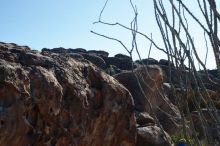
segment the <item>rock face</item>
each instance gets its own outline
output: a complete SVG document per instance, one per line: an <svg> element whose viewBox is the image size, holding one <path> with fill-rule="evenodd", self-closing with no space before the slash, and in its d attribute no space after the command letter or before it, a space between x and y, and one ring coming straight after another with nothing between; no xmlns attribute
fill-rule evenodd
<svg viewBox="0 0 220 146"><path fill-rule="evenodd" d="M69 146L73 145L80 146L134 146L136 137L136 123L134 115L134 104L131 96L129 92L113 78L100 71L97 67L85 60L78 61L69 56L66 56L61 54L43 53L44 55L34 52L27 48L23 48L12 44L5 44L1 43L0 52L0 146L26 146L30 145L41 146ZM63 50L58 48L56 51Z"/></svg>
<svg viewBox="0 0 220 146"><path fill-rule="evenodd" d="M93 54L104 57L108 57L109 53L108 52L99 50L100 51L94 50L89 50L88 52L89 54Z"/></svg>
<svg viewBox="0 0 220 146"><path fill-rule="evenodd" d="M220 129L219 124L216 120L214 116L218 117L219 119L220 115L220 110L215 110L217 111L205 109L201 109L201 111L200 112L196 111L193 111L192 114L192 118L195 129L198 134L198 137L201 139L207 138L210 142L216 141L220 142ZM207 120L205 121L201 121L201 115L205 117L203 118ZM205 130L204 127L201 125L205 125Z"/></svg>
<svg viewBox="0 0 220 146"><path fill-rule="evenodd" d="M163 139L166 139L165 136L164 136L162 131L159 127L155 126L145 126L147 127L143 127L137 128L138 132L137 142L136 146L145 146L143 145L149 146L147 145L152 146L170 146L169 139L170 141L169 135L166 133L165 133L167 138L168 136L169 140L167 141Z"/></svg>
<svg viewBox="0 0 220 146"><path fill-rule="evenodd" d="M94 64L98 67L102 69L106 69L107 67L107 66L104 60L100 57L96 55L92 54L83 54L82 56L86 59L93 63Z"/></svg>
<svg viewBox="0 0 220 146"><path fill-rule="evenodd" d="M131 93L134 99L136 116L138 126L137 129L137 145L143 145L144 141L147 144L156 146L163 145L169 145L169 135L166 133L172 134L178 132L181 127L180 124L181 115L177 107L171 103L166 94L163 90L163 73L159 66L155 65L149 65L149 66L137 68L133 72L129 71L115 75L115 78L127 88ZM149 113L152 117L154 111L165 132L163 133L161 128L158 127L152 119L145 113ZM149 103L151 103L151 109ZM166 139L160 137L166 137ZM155 137L151 136L154 135Z"/></svg>
<svg viewBox="0 0 220 146"><path fill-rule="evenodd" d="M72 49L66 49L62 47L50 49L45 48L40 52L35 50L31 50L28 46L19 46L13 43L4 43L0 42L0 146L24 146L28 145L45 146L125 146L165 146L171 144L171 135L181 131L181 118L179 110L175 105L179 105L184 114L184 104L187 100L195 129L201 139L205 138L198 112L193 105L192 98L200 96L195 89L196 83L191 70L183 65L179 71L173 63L163 59L159 61L149 58L133 62L130 57L122 54L118 54L110 58L108 52L92 50L88 51L82 48ZM207 102L209 102L208 94L218 109L220 108L219 95L220 91L218 74L216 70L208 70L206 74L205 70L196 72L205 86L198 90ZM206 110L201 110L205 118L208 132L211 140L219 141L219 125L212 117L208 115ZM219 110L217 115L215 112L213 115L219 117ZM180 82L180 76L182 80L187 82ZM201 107L205 106L201 103Z"/></svg>
<svg viewBox="0 0 220 146"><path fill-rule="evenodd" d="M107 57L109 58L104 58L105 61L107 65L113 65L120 69L125 70L131 70L132 68L132 60L128 58L123 57L125 58L111 57Z"/></svg>
<svg viewBox="0 0 220 146"><path fill-rule="evenodd" d="M145 69L144 67L138 68L133 71L136 73L132 73L132 71L129 71L115 75L115 78L127 88L131 93L134 99L135 104L135 108L137 111L144 112L150 112L149 105L148 106L146 97L148 97L150 102L153 104L154 100L155 99L151 96L156 90L163 81L163 74L161 70L158 66L150 65L152 66L147 66L146 71L147 69L148 73L145 73ZM140 84L138 82L139 80ZM143 93L142 91L143 89Z"/></svg>
<svg viewBox="0 0 220 146"><path fill-rule="evenodd" d="M159 116L157 117L161 117L161 123L164 123L164 127L167 131L171 131L167 133L173 133L171 129L172 129L173 124L165 126L166 124L165 123L170 123L167 121L172 121L175 123L179 123L180 117L181 119L180 113L177 107L171 103L171 102L168 98L166 92L164 92L163 87L163 73L159 66L155 65L150 65L145 68L143 67L138 68L134 70L134 73L130 71L123 73L122 73L115 75L115 78L127 88L131 93L134 99L135 106L135 110L139 112L145 112L150 113L152 112L150 108L149 103L150 102L152 106L152 110L156 112ZM173 119L168 118L166 114L171 115ZM167 117L168 119L164 118Z"/></svg>
<svg viewBox="0 0 220 146"><path fill-rule="evenodd" d="M142 59L142 61L139 60L135 61L139 64L151 65L155 65L158 64L158 61L152 58L148 58L146 59Z"/></svg>

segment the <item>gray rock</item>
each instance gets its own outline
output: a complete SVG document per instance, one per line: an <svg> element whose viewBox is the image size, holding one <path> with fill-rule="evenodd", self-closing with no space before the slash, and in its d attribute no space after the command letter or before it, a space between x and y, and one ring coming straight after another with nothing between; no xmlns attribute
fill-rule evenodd
<svg viewBox="0 0 220 146"><path fill-rule="evenodd" d="M160 128L156 126L149 126L145 127L141 127L137 128L137 141L136 146L146 146L144 145L149 146L147 145L152 146L171 146L171 139L169 135L165 132L165 136L164 134Z"/></svg>
<svg viewBox="0 0 220 146"><path fill-rule="evenodd" d="M137 63L143 65L141 64L150 65L157 65L158 63L158 61L152 58L145 58L147 59L142 59L142 61L138 60L136 61Z"/></svg>
<svg viewBox="0 0 220 146"><path fill-rule="evenodd" d="M100 51L96 50L88 50L89 55L90 54L94 54L102 57L105 56L103 57L108 57L109 53L108 52L99 50Z"/></svg>
<svg viewBox="0 0 220 146"><path fill-rule="evenodd" d="M100 57L96 55L92 54L82 54L83 57L88 60L94 64L98 67L102 69L106 69L107 67L107 66L104 60Z"/></svg>

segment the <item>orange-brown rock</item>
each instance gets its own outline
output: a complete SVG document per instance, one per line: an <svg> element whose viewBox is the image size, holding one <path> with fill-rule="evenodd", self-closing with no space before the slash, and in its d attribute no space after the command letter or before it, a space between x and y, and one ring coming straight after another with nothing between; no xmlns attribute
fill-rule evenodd
<svg viewBox="0 0 220 146"><path fill-rule="evenodd" d="M2 44L0 51L0 146L26 146L30 145L41 146L69 146L73 145L78 146L134 146L136 135L136 124L134 116L134 104L130 93L114 79L104 73L87 61L83 60L80 62L64 55L52 54L43 55L39 53L11 44Z"/></svg>

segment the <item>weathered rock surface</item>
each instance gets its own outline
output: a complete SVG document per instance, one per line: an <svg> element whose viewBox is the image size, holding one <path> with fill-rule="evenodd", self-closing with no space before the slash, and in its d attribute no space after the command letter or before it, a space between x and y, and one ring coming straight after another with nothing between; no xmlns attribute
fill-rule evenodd
<svg viewBox="0 0 220 146"><path fill-rule="evenodd" d="M147 59L142 59L142 61L139 60L135 61L139 64L152 65L157 65L158 63L158 61L152 58L145 58Z"/></svg>
<svg viewBox="0 0 220 146"><path fill-rule="evenodd" d="M136 111L135 114L137 125L138 123L137 127L141 126L142 127L150 125L155 125L156 123L154 118L149 115L149 113L145 112L140 112Z"/></svg>
<svg viewBox="0 0 220 146"><path fill-rule="evenodd" d="M134 104L131 96L129 92L113 78L102 72L92 64L85 60L78 61L70 57L64 55L49 53L40 54L31 52L28 48L22 48L16 45L10 44L1 44L0 51L0 146L26 146L30 145L41 146L68 146L72 145L81 146L134 146L136 135L136 124L134 114ZM63 49L52 50L55 52Z"/></svg>
<svg viewBox="0 0 220 146"><path fill-rule="evenodd" d="M220 142L220 130L219 123L216 121L220 120L215 118L217 117L218 119L220 116L220 110L201 109L201 111L193 111L192 114L192 118L196 132L198 133L198 137L201 139L208 138L209 141L211 142L216 141ZM201 120L202 118L202 117L207 120ZM203 124L204 126L204 127L202 126ZM204 128L205 126L205 130Z"/></svg>
<svg viewBox="0 0 220 146"><path fill-rule="evenodd" d="M126 70L131 70L132 68L132 60L128 58L124 57L124 58L113 57L109 57L107 58L103 58L105 61L107 65L113 65L119 68L119 69Z"/></svg>
<svg viewBox="0 0 220 146"><path fill-rule="evenodd" d="M152 103L154 99L149 96L158 88L158 85L162 84L163 79L163 75L160 68L157 66L149 66L145 69L149 72L147 73L145 73L145 71L144 67L138 68L133 71L136 73L132 73L131 71L124 72L116 75L114 77L128 89L131 93L134 99L135 104L135 108L137 111L144 112L149 112L150 110L148 105L147 104L147 100L145 96L147 96L148 97L150 102ZM138 82L139 80L139 84Z"/></svg>
<svg viewBox="0 0 220 146"><path fill-rule="evenodd" d="M131 93L134 99L136 116L138 126L137 139L137 145L141 145L145 142L150 145L158 146L161 145L170 145L169 139L171 139L167 133L172 134L178 132L181 127L180 124L180 120L181 118L180 113L177 107L171 103L163 89L163 73L159 66L155 65L148 65L150 66L136 68L133 72L129 71L115 75L114 77L128 89ZM159 128L157 124L152 117L154 111L157 117L163 128L166 132L163 133L161 128ZM167 137L166 139L162 138L161 137ZM154 135L154 137L149 135ZM149 113L150 115L146 114Z"/></svg>
<svg viewBox="0 0 220 146"><path fill-rule="evenodd" d="M94 64L98 67L102 69L106 69L107 67L107 66L104 60L100 57L94 54L82 54L83 57L88 60Z"/></svg>
<svg viewBox="0 0 220 146"><path fill-rule="evenodd" d="M137 142L136 146L146 146L144 145L149 146L170 146L170 142L171 140L168 134L165 132L166 137L165 137L163 132L159 127L155 126L146 126L148 127L143 127L137 128L137 132L138 134L137 138ZM167 137L168 139L165 138Z"/></svg>
<svg viewBox="0 0 220 146"><path fill-rule="evenodd" d="M184 66L179 71L174 65L168 61L163 59L159 61L149 58L135 61L133 66L135 75L132 72L132 61L130 57L122 54L118 54L111 58L107 51L86 50L82 48L72 49L66 49L61 47L50 49L45 48L40 52L35 50L31 50L28 46L19 46L13 43L6 43L0 42L0 146L3 145L32 145L47 146L54 145L59 146L63 145L90 146L116 146L120 145L127 146L134 146L136 141L138 146L148 145L155 146L164 146L170 143L170 138L167 133L172 134L178 132L181 127L180 120L180 113L176 105L184 112L184 104L187 100L190 111L196 110L192 101L195 97L200 96L195 89L196 85L192 70ZM217 108L220 109L220 101L218 97L220 92L218 75L217 70L207 70L209 78L204 70L196 73L203 83L203 87L199 81L199 90L205 101L209 104L210 97ZM211 126L210 134L212 131L211 139L219 140L215 133L219 132L218 123L213 129L213 123L215 123L210 116L207 116L207 112L203 110L205 118L207 119L207 127ZM198 117L198 112L193 112L192 115L196 130L199 134L200 138L204 138L203 130L201 132L201 122ZM152 110L166 132L163 132L152 113ZM105 74L104 72L114 76L124 87L111 77ZM147 74L143 66L144 63L147 67ZM200 107L206 107L202 103ZM151 110L148 101L152 106ZM140 80L140 84L136 81Z"/></svg>
<svg viewBox="0 0 220 146"><path fill-rule="evenodd" d="M99 50L100 51L96 50L88 50L89 55L90 54L93 54L104 57L108 57L109 55L109 53L108 52Z"/></svg>
<svg viewBox="0 0 220 146"><path fill-rule="evenodd" d="M134 99L135 106L135 110L139 111L140 112L151 112L149 107L148 100L152 105L153 110L160 111L160 109L164 110L170 114L180 117L179 111L178 111L177 107L172 104L167 97L166 92L163 91L163 73L161 69L156 65L150 65L145 68L143 67L135 69L133 74L131 71L130 71L122 73L115 75L115 78L127 88L131 93Z"/></svg>

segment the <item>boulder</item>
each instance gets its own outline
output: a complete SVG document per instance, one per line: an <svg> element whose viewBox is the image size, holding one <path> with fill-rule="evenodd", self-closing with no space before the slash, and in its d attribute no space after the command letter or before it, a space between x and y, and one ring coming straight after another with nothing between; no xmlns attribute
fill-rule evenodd
<svg viewBox="0 0 220 146"><path fill-rule="evenodd" d="M143 127L137 128L137 141L136 146L171 146L171 140L170 136L165 132L164 134L163 132L159 127L155 126L146 126L148 127Z"/></svg>
<svg viewBox="0 0 220 146"><path fill-rule="evenodd" d="M163 74L161 69L157 66L153 65L150 65L146 67L148 68L141 67L134 70L134 74L132 71L129 71L117 74L114 77L128 89L131 93L134 99L135 105L135 110L139 111L140 112L150 112L150 111L146 96L148 99L153 105L153 99L155 97L149 97L153 94L163 81Z"/></svg>
<svg viewBox="0 0 220 146"><path fill-rule="evenodd" d="M140 112L136 111L135 113L135 117L138 125L137 124L138 128L140 125L142 127L150 125L155 125L156 123L154 118L149 115L149 113L145 112Z"/></svg>
<svg viewBox="0 0 220 146"><path fill-rule="evenodd" d="M165 130L167 132L170 134L174 134L174 133L178 132L181 127L181 120L180 122L181 117L180 112L177 107L173 104L172 103L167 96L168 96L164 90L163 88L164 76L162 71L160 67L156 65L147 65L149 66L137 68L133 71L135 72L129 71L115 75L114 77L128 89L131 93L134 100L135 106L135 110L138 112L148 112L151 116L153 111L154 112ZM152 108L151 110L150 105L150 103Z"/></svg>
<svg viewBox="0 0 220 146"><path fill-rule="evenodd" d="M122 59L131 60L131 57L123 54L118 53L120 54L116 54L114 57Z"/></svg>
<svg viewBox="0 0 220 146"><path fill-rule="evenodd" d="M87 51L85 49L81 48L71 49L73 48L66 49L62 47L58 47L58 48L49 49L47 48L43 48L42 50L42 54L43 52L58 53L80 53L78 54L83 53L87 53Z"/></svg>
<svg viewBox="0 0 220 146"><path fill-rule="evenodd" d="M175 105L176 103L176 93L175 95L173 91L170 83L164 82L162 86L164 92L172 103Z"/></svg>
<svg viewBox="0 0 220 146"><path fill-rule="evenodd" d="M112 76L114 75L122 72L120 69L113 65L110 65L110 67L109 65L105 71L107 73Z"/></svg>
<svg viewBox="0 0 220 146"><path fill-rule="evenodd" d="M105 51L99 50L100 51L96 50L88 50L89 55L90 54L94 54L102 57L105 56L103 57L108 57L109 55L109 53Z"/></svg>
<svg viewBox="0 0 220 146"><path fill-rule="evenodd" d="M5 44L0 43L0 51L7 51L8 49L7 45L6 47Z"/></svg>
<svg viewBox="0 0 220 146"><path fill-rule="evenodd" d="M50 49L48 48L42 48L41 51L42 55L44 52L50 52Z"/></svg>
<svg viewBox="0 0 220 146"><path fill-rule="evenodd" d="M205 139L207 135L208 140L210 143L218 141L220 144L220 129L219 124L220 110L214 110L203 108L205 109L201 109L201 112L197 111L193 111L191 114L191 115L196 132L198 132L198 137L201 139ZM203 126L205 127L205 131L204 132ZM203 120L203 121L200 120L204 119ZM199 116L200 115L202 116Z"/></svg>
<svg viewBox="0 0 220 146"><path fill-rule="evenodd" d="M9 146L26 146L30 145L41 146L68 146L72 145L79 146L134 146L136 138L136 123L134 115L134 104L130 93L120 84L113 78L106 74L89 62L85 60L78 61L72 58L62 55L50 55L46 56L38 54L34 54L29 52L13 53L9 51L4 54L0 51L1 60L0 61L0 145ZM8 53L15 56L13 61L9 60L4 56Z"/></svg>
<svg viewBox="0 0 220 146"><path fill-rule="evenodd" d="M174 67L174 64L173 63L168 61L169 60L161 59L159 62L160 65L169 66L169 63L171 67Z"/></svg>
<svg viewBox="0 0 220 146"><path fill-rule="evenodd" d="M194 82L192 71L188 70L189 69L183 70L178 70L173 66L171 66L171 69L169 66L165 65L159 65L162 69L164 73L165 78L165 82L171 83L176 87L181 88L179 87L184 87L186 86L185 83L187 79L189 85L190 82L191 86L195 87L195 80ZM182 81L180 84L180 76Z"/></svg>
<svg viewBox="0 0 220 146"><path fill-rule="evenodd" d="M208 74L213 78L218 78L219 74L218 76L218 72L217 69L211 69L213 70L208 70Z"/></svg>
<svg viewBox="0 0 220 146"><path fill-rule="evenodd" d="M100 57L94 54L81 54L84 58L88 60L94 64L98 67L102 69L106 69L107 67L107 66L104 60Z"/></svg>
<svg viewBox="0 0 220 146"><path fill-rule="evenodd" d="M135 61L139 64L152 65L157 65L158 63L158 61L152 58L147 58L145 59L140 60L142 61L139 60Z"/></svg>
<svg viewBox="0 0 220 146"><path fill-rule="evenodd" d="M220 91L219 83L220 81L218 77L218 73L216 69L216 71L214 70L208 70L208 72L207 70L208 74L205 73L205 71L199 71L197 72L199 76L203 82L205 87L208 89L217 91L218 90Z"/></svg>
<svg viewBox="0 0 220 146"><path fill-rule="evenodd" d="M67 50L65 48L61 47L57 48L54 48L50 50L50 52L55 53L66 53ZM44 51L44 50L43 49L43 51Z"/></svg>
<svg viewBox="0 0 220 146"><path fill-rule="evenodd" d="M69 48L68 50L67 48L67 53L80 53L78 54L83 53L87 53L86 49L81 48L77 48L73 49Z"/></svg>
<svg viewBox="0 0 220 146"><path fill-rule="evenodd" d="M113 57L105 57L107 58L103 58L108 66L113 65L122 70L131 70L132 68L132 60L128 59Z"/></svg>
<svg viewBox="0 0 220 146"><path fill-rule="evenodd" d="M146 145L155 146L170 146L172 142L170 137L167 133L157 126L155 120L146 112L140 112L136 111L135 114L136 119L137 123L137 141L136 146L142 146Z"/></svg>
<svg viewBox="0 0 220 146"><path fill-rule="evenodd" d="M84 58L81 54L75 53L68 53L68 57L69 56L74 59L84 59Z"/></svg>
<svg viewBox="0 0 220 146"><path fill-rule="evenodd" d="M53 59L47 56L42 55L38 53L36 54L29 52L23 53L25 52L18 54L19 58L19 63L23 65L31 66L35 66L50 67L48 66L53 67L51 66L55 65Z"/></svg>

